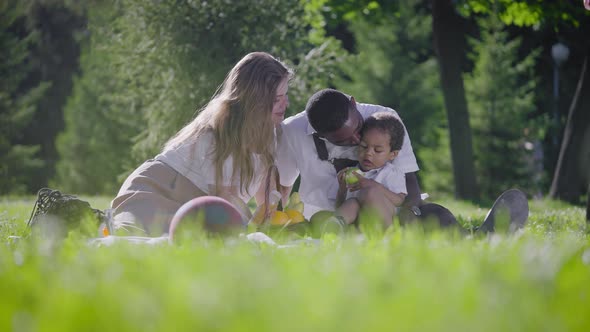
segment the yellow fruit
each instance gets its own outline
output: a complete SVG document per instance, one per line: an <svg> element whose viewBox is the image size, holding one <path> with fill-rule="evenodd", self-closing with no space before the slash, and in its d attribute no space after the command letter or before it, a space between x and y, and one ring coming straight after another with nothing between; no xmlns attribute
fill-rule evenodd
<svg viewBox="0 0 590 332"><path fill-rule="evenodd" d="M256 225L260 225L264 223L265 221L265 206L267 206L263 203L257 208L253 214L252 218L250 219L250 223L252 223ZM270 210L272 216L272 211L277 209L277 207L278 203L271 205L269 210Z"/></svg>
<svg viewBox="0 0 590 332"><path fill-rule="evenodd" d="M299 193L297 192L293 192L290 197L288 204L284 207L283 211L290 210L295 210L301 212L299 213L303 213L304 207L303 202L301 202Z"/></svg>
<svg viewBox="0 0 590 332"><path fill-rule="evenodd" d="M302 214L304 210L304 206L303 202L300 202L296 204L287 208L289 210L293 210L297 211Z"/></svg>
<svg viewBox="0 0 590 332"><path fill-rule="evenodd" d="M296 210L292 210L290 209L284 211L288 216L291 221L291 225L292 224L303 222L305 221L305 218L302 213Z"/></svg>
<svg viewBox="0 0 590 332"><path fill-rule="evenodd" d="M275 211L271 216L270 224L273 225L283 225L289 222L289 218L288 214L282 211Z"/></svg>
<svg viewBox="0 0 590 332"><path fill-rule="evenodd" d="M297 204L301 202L299 193L297 192L293 192L290 197L289 201L289 205L293 205Z"/></svg>
<svg viewBox="0 0 590 332"><path fill-rule="evenodd" d="M107 229L106 225L103 225L102 232L103 237L106 237L110 235L109 232L108 227Z"/></svg>

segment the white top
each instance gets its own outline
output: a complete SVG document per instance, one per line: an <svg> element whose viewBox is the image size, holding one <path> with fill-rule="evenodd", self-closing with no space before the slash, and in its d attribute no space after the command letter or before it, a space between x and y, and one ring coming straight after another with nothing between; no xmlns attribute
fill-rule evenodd
<svg viewBox="0 0 590 332"><path fill-rule="evenodd" d="M363 172L363 177L373 180L381 184L385 187L390 191L397 194L407 194L406 184L405 179L405 173L401 171L397 168L391 163L386 163L383 167ZM349 191L347 194L346 199L354 197L358 197L360 191L356 191L352 192Z"/></svg>
<svg viewBox="0 0 590 332"><path fill-rule="evenodd" d="M211 194L211 189L215 188L215 177L214 152L215 146L213 133L209 132L200 136L196 142L184 144L174 149L168 149L157 155L155 159L163 162L169 165L179 173L187 178L201 190L207 194ZM253 154L254 170L254 176L250 185L245 193L240 193L239 188L239 173L232 184L233 160L232 156L227 157L223 165L223 173L221 186L229 187L234 186L238 188L238 195L244 202L248 202L257 190L264 173L262 169L262 163L258 155Z"/></svg>
<svg viewBox="0 0 590 332"><path fill-rule="evenodd" d="M319 210L334 210L338 188L337 173L331 162L319 160L312 135L315 131L309 123L306 113L302 112L285 120L282 124L283 132L277 153L277 166L279 170L282 185L287 186L293 185L297 177L301 173L301 180L299 192L305 207L304 215L308 218ZM406 130L402 147L398 155L392 162L397 169L404 173L414 172L419 170L411 145L410 139ZM329 158L347 158L357 160L357 147L336 146L326 141ZM391 108L375 105L357 103L357 107L364 119L377 111L389 111L399 118L398 114Z"/></svg>

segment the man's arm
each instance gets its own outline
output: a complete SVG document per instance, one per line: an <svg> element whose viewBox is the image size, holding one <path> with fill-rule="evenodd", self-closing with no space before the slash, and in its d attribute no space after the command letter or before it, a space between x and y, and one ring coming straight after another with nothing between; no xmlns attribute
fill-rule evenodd
<svg viewBox="0 0 590 332"><path fill-rule="evenodd" d="M297 164L296 154L290 140L293 140L290 137L287 125L283 125L284 129L280 130L279 145L277 149L276 164L280 179L278 185L279 190L281 194L283 207L287 204L293 185L300 173ZM284 182L288 185L283 185Z"/></svg>
<svg viewBox="0 0 590 332"><path fill-rule="evenodd" d="M404 202L404 206L410 208L414 206L420 206L422 202L421 199L421 191L418 182L417 177L415 171L410 173L405 173L406 188L408 193L406 197Z"/></svg>

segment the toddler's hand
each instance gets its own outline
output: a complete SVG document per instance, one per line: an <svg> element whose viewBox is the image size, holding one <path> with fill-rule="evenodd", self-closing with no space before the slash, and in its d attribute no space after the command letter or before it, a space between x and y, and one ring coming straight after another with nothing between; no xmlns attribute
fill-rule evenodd
<svg viewBox="0 0 590 332"><path fill-rule="evenodd" d="M340 170L337 175L338 182L340 187L346 187L346 180L345 182L346 170L349 168L345 168L341 170Z"/></svg>

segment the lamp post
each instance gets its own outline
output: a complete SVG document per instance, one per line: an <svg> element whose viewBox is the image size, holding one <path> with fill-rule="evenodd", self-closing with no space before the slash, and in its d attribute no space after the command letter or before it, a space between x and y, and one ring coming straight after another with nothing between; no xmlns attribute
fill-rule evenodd
<svg viewBox="0 0 590 332"><path fill-rule="evenodd" d="M551 53L552 57L554 61L554 79L553 86L554 106L553 115L554 127L553 144L556 149L559 142L559 129L560 125L559 106L559 69L562 64L568 59L570 51L568 47L562 43L558 42L552 46Z"/></svg>

